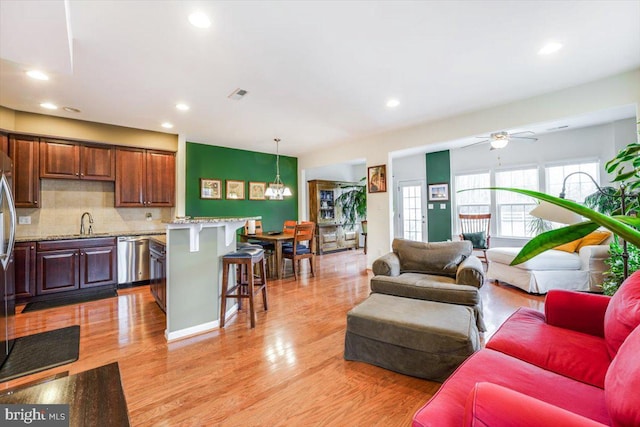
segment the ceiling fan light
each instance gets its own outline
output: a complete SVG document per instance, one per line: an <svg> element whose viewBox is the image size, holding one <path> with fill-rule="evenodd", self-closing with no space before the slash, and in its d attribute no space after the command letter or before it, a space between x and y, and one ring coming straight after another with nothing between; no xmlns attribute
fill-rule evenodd
<svg viewBox="0 0 640 427"><path fill-rule="evenodd" d="M497 139L494 139L490 141L490 143L491 147L495 149L499 149L503 148L507 146L509 142L509 140L505 138L501 138Z"/></svg>

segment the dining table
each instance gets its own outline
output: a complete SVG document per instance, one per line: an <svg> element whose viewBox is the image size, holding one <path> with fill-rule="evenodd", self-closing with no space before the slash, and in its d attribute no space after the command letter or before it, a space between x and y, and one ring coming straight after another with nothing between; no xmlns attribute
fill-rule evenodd
<svg viewBox="0 0 640 427"><path fill-rule="evenodd" d="M282 279L283 272L282 269L282 263L283 255L282 257L283 244L287 242L294 242L294 235L290 233L276 232L264 232L262 233L249 234L245 233L240 234L240 240L246 242L252 240L260 240L258 241L273 243L275 248L276 276L278 279Z"/></svg>

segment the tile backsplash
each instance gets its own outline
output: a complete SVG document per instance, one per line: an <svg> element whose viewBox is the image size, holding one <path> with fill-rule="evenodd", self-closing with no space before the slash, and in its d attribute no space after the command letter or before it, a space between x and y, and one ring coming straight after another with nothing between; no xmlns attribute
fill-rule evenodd
<svg viewBox="0 0 640 427"><path fill-rule="evenodd" d="M133 231L159 230L164 228L162 221L170 220L173 216L173 208L115 208L115 182L84 181L49 179L41 179L40 208L16 208L18 217L29 216L31 221L30 225L18 224L16 233L18 237L61 235L75 234L79 233L81 215L85 212L90 212L94 220L93 227L94 233ZM85 219L85 226L88 230L88 221ZM146 220L150 213L152 220Z"/></svg>

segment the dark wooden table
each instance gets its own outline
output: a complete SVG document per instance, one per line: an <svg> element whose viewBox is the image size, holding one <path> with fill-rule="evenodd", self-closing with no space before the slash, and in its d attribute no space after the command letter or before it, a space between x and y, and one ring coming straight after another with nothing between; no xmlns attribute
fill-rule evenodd
<svg viewBox="0 0 640 427"><path fill-rule="evenodd" d="M294 242L294 234L283 233L275 234L261 233L263 234L240 234L241 241L256 240L273 243L275 247L276 266L277 278L282 280L282 251L283 243L288 242Z"/></svg>
<svg viewBox="0 0 640 427"><path fill-rule="evenodd" d="M21 386L3 392L0 396L0 403L7 404L69 404L69 423L70 427L97 426L112 426L125 427L130 426L126 402L122 387L118 364L117 362L76 374L33 385Z"/></svg>

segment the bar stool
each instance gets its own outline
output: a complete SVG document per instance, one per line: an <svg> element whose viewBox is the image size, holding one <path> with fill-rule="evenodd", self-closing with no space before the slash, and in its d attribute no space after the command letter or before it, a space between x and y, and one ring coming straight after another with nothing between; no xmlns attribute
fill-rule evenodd
<svg viewBox="0 0 640 427"><path fill-rule="evenodd" d="M223 285L221 303L220 328L224 327L225 323L227 298L234 298L238 299L239 310L241 307L241 300L245 298L249 300L249 309L251 328L255 327L256 319L256 315L254 303L254 295L262 291L263 304L265 311L268 310L267 291L266 266L263 249L254 247L244 247L237 251L227 254L223 256ZM229 268L236 266L237 278L234 285L229 288ZM257 263L259 267L259 275L257 278L253 273L254 267Z"/></svg>

